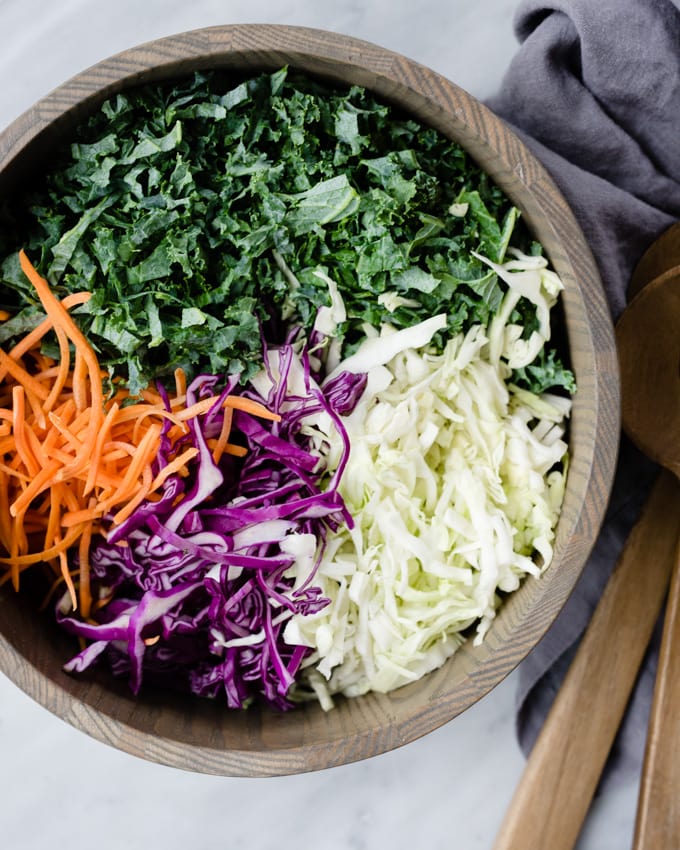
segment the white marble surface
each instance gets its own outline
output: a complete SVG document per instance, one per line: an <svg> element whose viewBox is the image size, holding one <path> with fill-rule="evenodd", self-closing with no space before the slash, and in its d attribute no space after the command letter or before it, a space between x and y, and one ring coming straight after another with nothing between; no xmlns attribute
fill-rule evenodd
<svg viewBox="0 0 680 850"><path fill-rule="evenodd" d="M309 846L319 850L425 850L489 850L523 765L513 729L514 675L467 712L434 733L397 751L360 763L308 775L256 780L199 776L141 761L92 740L58 720L0 675L0 846L9 850L41 850L48 847L107 850L205 850L230 846L255 850ZM4 34L0 61L0 129L61 82L99 60L148 39L214 24L257 22L298 24L344 32L401 52L437 70L482 99L494 91L516 47L511 25L515 0L230 0L0 0L0 33ZM621 850L630 844L637 788L631 786L611 791L595 804L580 841L578 850Z"/></svg>

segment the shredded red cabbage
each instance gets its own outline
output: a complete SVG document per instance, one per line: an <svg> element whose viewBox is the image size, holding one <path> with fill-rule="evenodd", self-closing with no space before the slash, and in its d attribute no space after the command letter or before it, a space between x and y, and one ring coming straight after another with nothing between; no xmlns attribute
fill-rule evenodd
<svg viewBox="0 0 680 850"><path fill-rule="evenodd" d="M298 355L292 342L264 352L271 388L265 399L252 386L241 388L230 378L212 409L189 423L190 431L180 449L192 444L199 450L187 477L169 476L159 501L142 503L130 517L92 545L90 557L93 580L112 600L98 610L90 623L58 611L58 621L70 632L92 642L66 665L68 671L81 672L106 655L115 674L127 675L133 692L138 693L143 680L209 697L225 694L229 707L241 708L256 700L283 710L293 705L289 691L309 647L286 644L282 634L286 622L294 613L313 614L328 603L313 582L329 531L352 520L337 490L350 447L341 417L353 409L365 386L365 375L341 374L322 389L312 373L307 354ZM207 442L220 433L224 398L229 394L241 394L262 402L282 417L278 423L260 419L236 410L229 441L241 441L248 450L244 460L225 455L216 465ZM329 470L303 427L316 414L325 414L344 440L344 455L335 470ZM205 375L194 380L187 392L187 405L215 394L219 378ZM170 447L166 427L162 434L157 470L168 464ZM297 539L309 550L306 560L297 562L290 540ZM306 573L300 576L300 563L307 565Z"/></svg>

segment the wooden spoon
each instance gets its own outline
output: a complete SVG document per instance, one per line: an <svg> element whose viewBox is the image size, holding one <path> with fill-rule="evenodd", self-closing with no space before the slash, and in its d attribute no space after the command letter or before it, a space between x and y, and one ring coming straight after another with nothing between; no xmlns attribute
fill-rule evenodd
<svg viewBox="0 0 680 850"><path fill-rule="evenodd" d="M680 486L674 476L664 471L658 478L600 599L574 659L536 740L494 845L494 850L572 850L579 835L634 685L663 602L676 555L680 510Z"/></svg>
<svg viewBox="0 0 680 850"><path fill-rule="evenodd" d="M578 838L631 693L662 605L677 557L680 497L680 485L674 474L662 471L632 532L596 608L573 661L535 743L496 840L493 850L572 850ZM645 282L645 269L658 275L665 274L664 260L668 239L648 251L633 277L638 290ZM619 341L634 364L638 343L635 333L632 340ZM626 398L631 400L630 366L626 366ZM659 378L655 376L650 389L664 395ZM669 843L663 848L680 847L680 843Z"/></svg>
<svg viewBox="0 0 680 850"><path fill-rule="evenodd" d="M638 262L630 281L628 289L629 301L645 286L661 275L671 274L680 270L680 221L667 229L646 251Z"/></svg>
<svg viewBox="0 0 680 850"><path fill-rule="evenodd" d="M642 450L680 477L680 267L661 274L634 298L618 323L617 340L619 345L622 389L622 416L625 430ZM680 564L676 564L669 591L638 804L633 850L667 850L680 847ZM680 526L680 514L676 514L675 520Z"/></svg>

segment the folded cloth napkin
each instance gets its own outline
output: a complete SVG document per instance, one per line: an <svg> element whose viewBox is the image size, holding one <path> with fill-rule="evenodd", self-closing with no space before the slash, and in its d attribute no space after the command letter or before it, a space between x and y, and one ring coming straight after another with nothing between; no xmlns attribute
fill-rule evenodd
<svg viewBox="0 0 680 850"><path fill-rule="evenodd" d="M524 0L517 9L514 24L520 45L497 94L487 103L496 113L509 122L546 167L572 207L596 258L614 321L625 306L627 285L637 260L652 241L680 217L680 0ZM516 728L523 751L528 752L532 746L657 470L624 439L614 488L602 531L574 592L550 630L520 667ZM606 770L602 785L640 774L661 630L658 626Z"/></svg>

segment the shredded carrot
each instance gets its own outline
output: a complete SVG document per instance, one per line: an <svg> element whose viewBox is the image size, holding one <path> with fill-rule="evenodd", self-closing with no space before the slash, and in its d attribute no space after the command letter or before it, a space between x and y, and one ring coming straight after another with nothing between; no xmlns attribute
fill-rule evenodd
<svg viewBox="0 0 680 850"><path fill-rule="evenodd" d="M233 408L225 408L223 416L223 420L221 430L213 450L213 459L216 464L218 464L227 446L233 418Z"/></svg>
<svg viewBox="0 0 680 850"><path fill-rule="evenodd" d="M80 609L81 616L85 618L90 616L92 601L90 589L90 574L89 553L92 534L92 522L87 522L83 524L83 532L80 538L78 547L79 563L79 587ZM90 499L90 507L94 507L95 499Z"/></svg>
<svg viewBox="0 0 680 850"><path fill-rule="evenodd" d="M10 358L5 352L0 349L0 363L15 380L28 391L29 391L43 400L47 399L49 392L46 388L27 372L15 361Z"/></svg>
<svg viewBox="0 0 680 850"><path fill-rule="evenodd" d="M25 397L24 388L21 384L14 387L13 395L14 429L14 437L17 452L23 463L30 477L37 475L40 468L28 445L25 429Z"/></svg>
<svg viewBox="0 0 680 850"><path fill-rule="evenodd" d="M186 376L184 370L181 368L177 368L174 373L176 394L177 397L184 396L186 395L186 390L187 386L186 381Z"/></svg>
<svg viewBox="0 0 680 850"><path fill-rule="evenodd" d="M224 453L229 454L236 457L245 457L247 454L247 450L244 446L228 443L225 446Z"/></svg>
<svg viewBox="0 0 680 850"><path fill-rule="evenodd" d="M34 473L30 482L26 488L22 493L10 506L10 513L14 518L24 511L29 506L31 502L53 479L55 474L59 467L58 461L51 461L48 465L44 467L38 472Z"/></svg>
<svg viewBox="0 0 680 850"><path fill-rule="evenodd" d="M13 536L11 541L16 548L15 552L10 551L9 557L0 557L0 562L18 570L57 557L61 551L65 551L77 541L81 534L81 527L75 527L62 538L58 533L53 543L49 546L37 551L25 554L20 553L20 548L26 548L25 541L20 540L20 535ZM14 519L13 535L19 530L23 533L21 526L21 516Z"/></svg>
<svg viewBox="0 0 680 850"><path fill-rule="evenodd" d="M270 411L263 405L253 400L239 396L229 396L225 399L224 406L238 410L266 419L273 421L280 421L280 415Z"/></svg>
<svg viewBox="0 0 680 850"><path fill-rule="evenodd" d="M32 331L21 339L9 353L10 358L17 361L30 350L35 348L42 339L53 327L51 320L47 317ZM70 309L75 306L85 303L90 299L92 293L86 292L70 294L63 299L62 303L65 309ZM5 378L6 373L0 370L0 381Z"/></svg>
<svg viewBox="0 0 680 850"><path fill-rule="evenodd" d="M58 555L60 570L65 582L71 601L72 608L76 610L78 606L78 598L73 578L69 570L67 554L65 548L59 551Z"/></svg>
<svg viewBox="0 0 680 850"><path fill-rule="evenodd" d="M60 364L52 387L44 405L44 411L48 413L51 411L60 395L66 385L69 376L70 356L68 338L61 328L55 328L60 351ZM78 407L76 400L76 408Z"/></svg>
<svg viewBox="0 0 680 850"><path fill-rule="evenodd" d="M220 448L219 439L211 439L206 442L208 446L212 451L213 458L227 454L238 457L245 457L247 454L247 450L245 447L227 442Z"/></svg>
<svg viewBox="0 0 680 850"><path fill-rule="evenodd" d="M101 517L101 512L97 507L92 507L74 511L67 511L62 514L60 523L63 528L68 528L87 523L92 523Z"/></svg>
<svg viewBox="0 0 680 850"><path fill-rule="evenodd" d="M23 251L19 255L21 267L34 288L47 316L7 352L0 348L0 586L9 580L17 591L22 571L41 562L52 570L50 596L61 586L84 619L108 601L93 590L90 572L90 550L95 537L127 519L144 500L158 501L167 478L175 474L186 476L199 449L179 442L189 432L188 422L207 413L222 415L220 435L207 441L217 464L226 453L242 457L247 449L229 442L234 410L275 421L280 418L255 401L237 396L213 396L188 405L186 376L182 368L174 371L174 397L168 398L150 387L134 400L122 385L114 382L115 392L108 396L104 391L105 370L101 368L94 350L68 311L89 301L90 292L75 292L59 301ZM40 351L41 342L50 331L56 338L60 355L56 361ZM161 443L172 449L160 470L156 462ZM70 551L78 552L77 567L70 563ZM10 317L0 310L0 322Z"/></svg>
<svg viewBox="0 0 680 850"><path fill-rule="evenodd" d="M152 478L151 466L147 463L142 470L142 484L135 495L131 496L123 508L122 508L114 515L113 520L114 525L120 524L128 518L133 512L147 497L151 490Z"/></svg>
<svg viewBox="0 0 680 850"><path fill-rule="evenodd" d="M88 495L93 489L96 483L103 446L109 435L113 422L119 411L119 405L114 401L106 415L96 439L93 449L93 455L85 482L84 495Z"/></svg>
<svg viewBox="0 0 680 850"><path fill-rule="evenodd" d="M280 421L280 416L270 411L263 405L253 400L238 396L227 396L223 403L223 407L228 407L240 410L259 417L273 421ZM177 414L177 418L181 421L185 421L207 412L214 408L219 399L219 395L200 400Z"/></svg>
<svg viewBox="0 0 680 850"><path fill-rule="evenodd" d="M76 353L75 362L73 373L73 396L76 406L76 410L80 412L84 411L88 409L87 386L87 365L85 360L79 352Z"/></svg>
<svg viewBox="0 0 680 850"><path fill-rule="evenodd" d="M151 484L150 491L155 491L159 489L170 475L174 474L183 470L188 462L198 455L198 449L194 448L189 448L176 458L165 466L155 477Z"/></svg>

